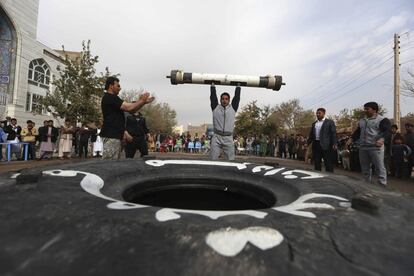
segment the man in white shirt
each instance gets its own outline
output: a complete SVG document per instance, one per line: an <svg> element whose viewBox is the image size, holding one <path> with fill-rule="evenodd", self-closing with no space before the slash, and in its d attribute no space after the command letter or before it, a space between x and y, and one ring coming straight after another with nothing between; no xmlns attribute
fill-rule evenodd
<svg viewBox="0 0 414 276"><path fill-rule="evenodd" d="M310 145L312 142L312 152L315 170L321 171L321 167L322 159L324 160L325 168L327 172L333 172L334 169L333 156L334 151L337 149L336 128L334 121L326 118L325 117L326 110L323 108L318 108L316 114L317 120L312 125L307 144Z"/></svg>

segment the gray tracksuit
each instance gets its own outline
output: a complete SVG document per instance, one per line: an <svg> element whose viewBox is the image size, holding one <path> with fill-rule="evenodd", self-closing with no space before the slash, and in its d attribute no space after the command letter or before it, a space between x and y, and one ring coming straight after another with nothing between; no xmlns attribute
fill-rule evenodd
<svg viewBox="0 0 414 276"><path fill-rule="evenodd" d="M359 141L360 148L359 149L359 157L362 173L367 181L371 181L371 164L373 164L379 179L378 180L380 184L386 185L387 181L387 173L384 164L384 146L378 147L375 143L380 139L388 140L391 133L390 128L390 121L378 114L370 118L364 118L360 120L357 130L352 135L352 139L355 141Z"/></svg>
<svg viewBox="0 0 414 276"><path fill-rule="evenodd" d="M226 107L222 106L218 101L215 87L211 86L210 90L211 90L210 98L212 113L213 111L213 118L214 134L211 141L211 147L210 158L214 160L218 159L222 148L223 149L226 160L234 160L234 152L233 133L235 120L235 116L237 111L240 100L240 92L241 90L239 86L235 90L235 95L232 100L231 105L227 105Z"/></svg>

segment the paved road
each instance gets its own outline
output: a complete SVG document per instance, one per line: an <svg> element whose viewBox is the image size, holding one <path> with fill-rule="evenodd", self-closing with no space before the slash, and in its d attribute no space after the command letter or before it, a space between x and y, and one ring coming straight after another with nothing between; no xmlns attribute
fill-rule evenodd
<svg viewBox="0 0 414 276"><path fill-rule="evenodd" d="M63 160L59 160L27 161L0 162L0 174L1 174L13 171L19 171L28 168L44 167L50 165L63 164L82 161L85 159L72 158L74 159ZM287 159L271 157L243 156L237 156L235 160L244 162L265 163L277 164L281 166L311 170L313 169L313 165L304 163L304 162L296 160ZM403 180L390 177L388 181L389 188L414 195L414 176L409 180ZM207 159L207 155L197 154L175 153L151 153L151 155L161 159L166 158L170 159L175 158L179 159L183 158L200 159ZM357 172L346 171L340 168L336 168L334 173L338 174L345 175L356 180L361 180L361 174Z"/></svg>

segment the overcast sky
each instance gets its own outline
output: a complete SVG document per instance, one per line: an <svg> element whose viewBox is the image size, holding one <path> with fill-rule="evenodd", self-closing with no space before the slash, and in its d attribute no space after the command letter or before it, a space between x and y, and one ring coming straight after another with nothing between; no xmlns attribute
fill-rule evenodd
<svg viewBox="0 0 414 276"><path fill-rule="evenodd" d="M241 106L255 100L261 105L274 105L298 97L304 107L313 109L322 106L328 110L328 114L335 114L341 109L358 107L368 101L377 101L387 108L389 117L393 117L393 65L392 50L394 33L401 33L401 78L406 78L409 67L414 71L414 0L334 1L239 1L224 1L178 0L174 1L88 0L40 0L38 31L38 40L50 47L60 49L63 44L66 50L80 51L82 40L92 40L92 52L100 57L99 70L103 71L107 65L113 73L120 73L122 89L145 89L156 94L159 101L168 103L176 110L179 125L211 123L211 111L209 105L209 86L188 84L173 86L166 77L172 69L181 69L187 72L251 75L282 75L287 85L277 92L261 88L242 88ZM402 115L414 111L414 98L401 97ZM220 86L218 92L228 91L233 96L234 87Z"/></svg>

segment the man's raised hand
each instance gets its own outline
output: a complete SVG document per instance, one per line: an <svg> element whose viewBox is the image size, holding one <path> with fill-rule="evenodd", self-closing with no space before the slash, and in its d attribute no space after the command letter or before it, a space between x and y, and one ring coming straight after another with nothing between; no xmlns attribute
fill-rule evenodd
<svg viewBox="0 0 414 276"><path fill-rule="evenodd" d="M155 99L155 97L153 96L151 96L147 98L146 103L147 104L148 104L154 101Z"/></svg>
<svg viewBox="0 0 414 276"><path fill-rule="evenodd" d="M151 103L153 100L154 102L155 97L151 96L149 92L145 91L147 92L142 93L139 97L139 101L140 100L146 104Z"/></svg>

